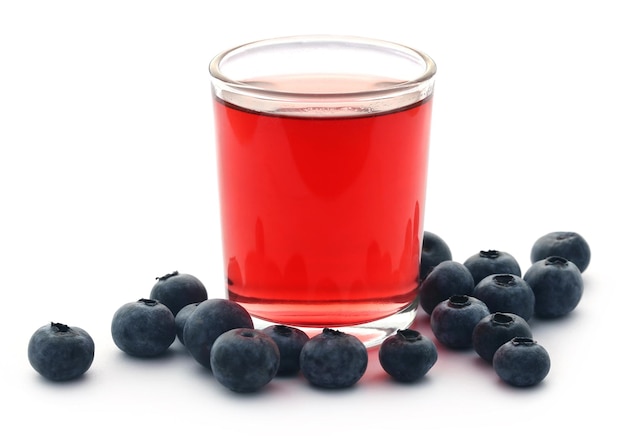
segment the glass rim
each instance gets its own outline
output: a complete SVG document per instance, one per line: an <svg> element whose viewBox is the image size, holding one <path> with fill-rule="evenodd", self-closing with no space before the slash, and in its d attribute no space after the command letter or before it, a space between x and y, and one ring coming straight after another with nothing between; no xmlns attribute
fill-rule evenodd
<svg viewBox="0 0 626 440"><path fill-rule="evenodd" d="M209 72L213 81L223 87L243 93L281 100L289 101L301 99L311 99L318 100L342 98L362 98L394 95L412 89L432 80L436 73L436 64L430 56L423 52L406 45L385 40L366 37L343 35L321 34L299 35L269 38L257 40L239 45L223 51L214 56L209 65ZM395 83L375 89L333 92L305 92L282 90L267 88L229 77L221 70L221 63L230 56L252 49L273 46L293 44L295 43L306 44L342 43L374 47L398 52L420 61L424 64L424 68L419 75L401 82Z"/></svg>

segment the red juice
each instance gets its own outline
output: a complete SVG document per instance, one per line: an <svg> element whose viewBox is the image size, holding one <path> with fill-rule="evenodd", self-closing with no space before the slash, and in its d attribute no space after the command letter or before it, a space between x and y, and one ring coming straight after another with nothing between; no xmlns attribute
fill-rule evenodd
<svg viewBox="0 0 626 440"><path fill-rule="evenodd" d="M224 257L229 298L242 304L252 315L271 322L314 327L341 327L377 320L394 314L416 300L427 167L429 134L432 100L428 99L396 110L370 114L359 112L350 117L277 115L248 110L216 99L214 109L216 124Z"/></svg>

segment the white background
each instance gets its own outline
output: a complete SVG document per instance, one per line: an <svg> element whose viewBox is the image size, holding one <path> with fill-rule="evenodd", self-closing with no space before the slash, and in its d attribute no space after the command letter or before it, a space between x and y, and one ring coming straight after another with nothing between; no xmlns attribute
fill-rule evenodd
<svg viewBox="0 0 626 440"><path fill-rule="evenodd" d="M109 436L151 438L270 438L416 438L429 433L447 438L453 430L500 437L546 438L547 434L622 434L623 380L623 245L623 172L625 77L623 46L626 36L620 2L594 1L314 1L24 1L0 3L0 258L3 331L0 430L18 437L80 439ZM309 387L302 378L276 380L256 395L235 395L221 386L175 343L165 359L137 360L120 353L110 338L110 321L117 307L148 295L156 276L175 270L194 274L204 282L213 298L224 296L208 64L214 53L234 45L266 37L310 33L351 34L392 40L422 49L438 62L425 228L445 238L458 262L483 249L497 249L514 254L525 272L533 240L556 229L581 232L592 248L592 264L584 274L585 292L579 307L564 320L532 322L536 339L551 353L552 370L537 388L521 390L506 387L474 353L440 349L438 362L422 382L405 387L387 380L373 351L367 373L353 389L330 393ZM86 329L96 341L94 365L81 380L57 385L41 379L29 365L25 351L32 332L53 320ZM419 329L431 336L425 319Z"/></svg>

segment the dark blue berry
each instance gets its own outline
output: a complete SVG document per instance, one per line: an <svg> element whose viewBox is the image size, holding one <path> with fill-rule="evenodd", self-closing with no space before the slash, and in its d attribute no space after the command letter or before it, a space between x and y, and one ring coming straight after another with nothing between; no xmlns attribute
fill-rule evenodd
<svg viewBox="0 0 626 440"><path fill-rule="evenodd" d="M244 328L236 328L223 333L214 342L210 356L211 370L217 381L232 391L244 393L257 391L270 382L276 375L279 367L280 359L279 348L270 336L259 330Z"/></svg>
<svg viewBox="0 0 626 440"><path fill-rule="evenodd" d="M177 335L178 340L185 346L184 339L184 327L187 320L191 313L195 311L196 307L201 303L199 302L193 303L187 305L180 309L178 313L175 315L175 319Z"/></svg>
<svg viewBox="0 0 626 440"><path fill-rule="evenodd" d="M488 307L491 312L506 312L513 313L528 321L533 316L535 299L533 291L529 285L520 276L509 274L495 274L486 277L476 285L471 295L483 301Z"/></svg>
<svg viewBox="0 0 626 440"><path fill-rule="evenodd" d="M39 328L32 336L28 345L28 358L32 367L45 378L55 381L64 381L74 379L84 374L90 367L94 358L94 341L86 331L78 327L71 327L58 323L52 323Z"/></svg>
<svg viewBox="0 0 626 440"><path fill-rule="evenodd" d="M391 377L400 382L414 382L424 377L436 362L438 357L436 346L432 341L424 336L418 331L410 329L399 330L393 335L385 339L381 345L379 351L379 360L382 367Z"/></svg>
<svg viewBox="0 0 626 440"><path fill-rule="evenodd" d="M549 354L544 348L531 338L525 337L516 337L501 346L495 353L493 357L493 367L498 376L507 384L518 387L526 387L533 386L539 383L546 377L549 372L551 364Z"/></svg>
<svg viewBox="0 0 626 440"><path fill-rule="evenodd" d="M272 338L279 348L280 356L280 363L277 375L283 376L296 374L300 369L300 354L303 346L309 340L309 336L303 331L294 327L283 325L271 325L262 331Z"/></svg>
<svg viewBox="0 0 626 440"><path fill-rule="evenodd" d="M207 299L207 291L205 287L199 279L191 275L182 273L176 271L157 278L157 281L152 288L150 295L151 299L157 300L168 307L172 312L175 315L186 305L203 301Z"/></svg>
<svg viewBox="0 0 626 440"><path fill-rule="evenodd" d="M430 321L431 328L437 340L449 348L458 349L463 349L472 347L472 335L474 328L481 319L490 314L488 307L481 301L473 297L465 295L453 295L453 296L437 305L431 314Z"/></svg>
<svg viewBox="0 0 626 440"><path fill-rule="evenodd" d="M556 318L566 315L576 308L582 296L583 290L583 281L581 273L576 265L561 257L551 256L530 266L524 275L524 279L532 289L535 297L535 315L541 318Z"/></svg>
<svg viewBox="0 0 626 440"><path fill-rule="evenodd" d="M451 250L447 244L440 236L428 231L424 231L423 235L421 256L420 265L420 280L424 280L434 267L436 267L440 262L452 260Z"/></svg>
<svg viewBox="0 0 626 440"><path fill-rule="evenodd" d="M246 309L234 301L218 298L213 298L201 302L186 320L183 332L183 338L185 346L194 359L203 366L210 369L210 353L215 340L222 334L232 329L239 328L253 328L253 321Z"/></svg>
<svg viewBox="0 0 626 440"><path fill-rule="evenodd" d="M303 346L300 356L300 367L305 378L314 386L325 388L346 388L352 386L358 382L365 372L368 364L368 354L365 345L355 336L336 330L326 328L319 334L313 337Z"/></svg>
<svg viewBox="0 0 626 440"><path fill-rule="evenodd" d="M112 320L111 329L113 341L119 349L130 355L140 357L150 357L159 355L165 352L176 339L176 331L175 318L170 309L156 300L150 299L141 299L137 301L125 304L116 311Z"/></svg>
<svg viewBox="0 0 626 440"><path fill-rule="evenodd" d="M472 345L477 354L491 364L495 351L502 345L515 337L532 337L532 331L526 320L515 314L511 313L507 313L495 312L485 317L475 326L472 336Z"/></svg>
<svg viewBox="0 0 626 440"><path fill-rule="evenodd" d="M461 263L449 260L442 262L436 266L420 285L418 291L419 302L424 311L430 315L435 307L441 302L446 300L454 295L471 295L474 289L474 280L468 269Z"/></svg>
<svg viewBox="0 0 626 440"><path fill-rule="evenodd" d="M490 275L495 274L511 274L521 276L521 269L516 259L508 253L496 250L481 251L469 257L463 264L468 268L474 279L474 284L477 285L481 280Z"/></svg>
<svg viewBox="0 0 626 440"><path fill-rule="evenodd" d="M589 264L591 256L590 247L586 240L579 234L574 232L553 232L545 235L536 240L531 250L531 262L533 263L551 256L559 256L568 260L575 264L581 273L585 271Z"/></svg>

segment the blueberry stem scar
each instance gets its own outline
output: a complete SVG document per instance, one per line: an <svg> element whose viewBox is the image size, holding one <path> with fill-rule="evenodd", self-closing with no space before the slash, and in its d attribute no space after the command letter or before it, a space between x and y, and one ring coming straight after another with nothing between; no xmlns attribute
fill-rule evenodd
<svg viewBox="0 0 626 440"><path fill-rule="evenodd" d="M551 256L546 259L546 264L549 265L565 266L568 262L568 260L562 257L556 256Z"/></svg>
<svg viewBox="0 0 626 440"><path fill-rule="evenodd" d="M179 273L178 271L174 271L172 272L167 274L159 277L156 277L156 280L162 281L174 276L178 275Z"/></svg>
<svg viewBox="0 0 626 440"><path fill-rule="evenodd" d="M58 332L68 332L70 329L70 327L64 324L51 322L51 327L55 329Z"/></svg>
<svg viewBox="0 0 626 440"><path fill-rule="evenodd" d="M527 337L514 337L511 341L513 345L519 345L530 346L536 344L536 342L534 339Z"/></svg>
<svg viewBox="0 0 626 440"><path fill-rule="evenodd" d="M407 341L414 342L414 341L418 341L422 339L422 337L421 333L415 330L409 329L405 329L403 330L398 330L397 333L399 337Z"/></svg>
<svg viewBox="0 0 626 440"><path fill-rule="evenodd" d="M495 259L496 258L500 255L500 252L496 250L486 250L488 251L481 250L479 253L480 257L487 258Z"/></svg>
<svg viewBox="0 0 626 440"><path fill-rule="evenodd" d="M466 295L452 295L449 299L449 303L453 306L458 308L460 307L464 307L470 304L469 297Z"/></svg>
<svg viewBox="0 0 626 440"><path fill-rule="evenodd" d="M513 318L510 316L502 313L496 312L492 317L492 322L499 325L507 325L513 322Z"/></svg>
<svg viewBox="0 0 626 440"><path fill-rule="evenodd" d="M276 333L281 335L284 336L290 336L292 333L292 329L289 327L285 325L283 325L277 324L274 329Z"/></svg>
<svg viewBox="0 0 626 440"><path fill-rule="evenodd" d="M344 335L342 334L344 333L339 330L332 329L328 328L324 328L322 332L322 333L327 335L330 336L339 336Z"/></svg>
<svg viewBox="0 0 626 440"><path fill-rule="evenodd" d="M495 283L501 286L511 286L515 284L515 279L512 275L508 274L501 274L494 276L494 279Z"/></svg>

